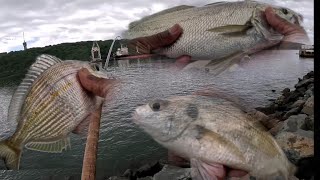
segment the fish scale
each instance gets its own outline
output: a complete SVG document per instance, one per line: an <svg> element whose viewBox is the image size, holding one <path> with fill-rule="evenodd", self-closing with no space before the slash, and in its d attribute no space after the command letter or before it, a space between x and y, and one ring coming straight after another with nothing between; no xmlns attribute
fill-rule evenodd
<svg viewBox="0 0 320 180"><path fill-rule="evenodd" d="M191 166L210 175L205 168L197 164L220 164L235 169L243 170L248 172L259 179L279 177L286 179L292 176L296 168L288 159L273 137L266 130L260 123L246 113L235 103L218 96L208 97L197 95L190 95L186 96L178 96L165 99L154 100L147 104L136 108L134 118L134 122L138 125L154 139L159 143L170 150L181 156L191 160ZM157 109L152 108L154 103L158 103ZM190 111L189 107L195 107ZM202 178L206 180L211 178Z"/></svg>
<svg viewBox="0 0 320 180"><path fill-rule="evenodd" d="M216 66L208 65L213 71L216 70L218 72L224 70L241 60L241 57L275 45L281 41L283 36L271 28L265 20L264 11L268 6L272 6L277 14L288 21L298 24L302 21L301 15L287 8L279 7L264 3L247 0L246 1L230 2L225 2L217 3L201 7L187 6L184 5L171 8L150 16L145 17L140 20L130 23L128 29L122 33L123 37L127 39L131 39L145 36L149 36L167 30L175 24L179 24L183 28L183 33L176 42L169 46L154 52L173 58L177 58L183 55L188 55L194 60L205 60L218 61L220 65L216 64ZM222 32L218 31L220 28L224 28ZM230 32L239 33L232 35ZM237 29L241 26L244 28Z"/></svg>
<svg viewBox="0 0 320 180"><path fill-rule="evenodd" d="M54 153L58 153L70 147L70 143L68 135L82 123L98 105L99 101L98 97L87 93L80 84L77 74L80 69L87 68L94 76L107 78L106 76L92 69L88 62L72 61L62 61L54 56L46 55L37 56L36 62L32 64L26 76L14 94L10 104L8 116L8 120L16 120L18 124L14 134L6 140L0 142L0 157L5 159L6 167L10 169L19 169L20 159L23 147L33 150Z"/></svg>

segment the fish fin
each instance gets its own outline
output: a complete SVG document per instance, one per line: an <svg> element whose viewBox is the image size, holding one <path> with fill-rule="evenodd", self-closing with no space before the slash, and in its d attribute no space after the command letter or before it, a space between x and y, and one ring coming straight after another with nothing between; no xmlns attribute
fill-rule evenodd
<svg viewBox="0 0 320 180"><path fill-rule="evenodd" d="M21 155L21 149L15 147L14 149L13 147L8 145L7 141L3 141L1 142L0 143L0 158L3 159L4 159L6 168L10 170L19 170L20 161Z"/></svg>
<svg viewBox="0 0 320 180"><path fill-rule="evenodd" d="M9 121L11 121L18 122L21 109L24 103L26 97L33 83L44 71L48 69L55 64L62 62L60 59L50 55L46 55L44 54L37 57L35 62L31 65L25 77L21 83L16 90L12 97L9 107L8 113L8 117Z"/></svg>
<svg viewBox="0 0 320 180"><path fill-rule="evenodd" d="M82 120L72 132L72 133L84 136L87 135L89 127L90 120L91 114L91 113L83 120Z"/></svg>
<svg viewBox="0 0 320 180"><path fill-rule="evenodd" d="M247 23L243 25L230 25L215 27L216 28L209 29L206 31L213 32L219 32L223 34L221 35L230 36L240 36L246 34L246 31L254 26L250 25L252 24Z"/></svg>
<svg viewBox="0 0 320 180"><path fill-rule="evenodd" d="M218 144L219 144L219 148L226 153L232 155L232 158L241 160L241 162L245 162L245 159L242 152L241 151L237 146L228 139L215 132L210 130L205 127L200 125L196 125L193 130L195 137L199 142L201 144L205 144L208 142L214 142Z"/></svg>
<svg viewBox="0 0 320 180"><path fill-rule="evenodd" d="M222 1L220 2L218 2L210 3L203 6L207 6L218 5L222 5L230 2Z"/></svg>
<svg viewBox="0 0 320 180"><path fill-rule="evenodd" d="M193 158L191 160L190 158L191 166L191 175L192 179L199 180L216 180L226 178L226 169L222 164L212 163L206 163L200 160Z"/></svg>
<svg viewBox="0 0 320 180"><path fill-rule="evenodd" d="M26 148L31 150L43 152L57 153L61 153L64 149L65 150L71 149L71 146L69 137L65 137L67 138L63 138L56 141L46 142L30 142L25 145Z"/></svg>
<svg viewBox="0 0 320 180"><path fill-rule="evenodd" d="M182 5L178 6L177 6L167 9L166 9L157 13L151 15L143 18L140 20L135 21L130 23L129 25L129 29L131 29L140 24L141 23L142 23L151 19L157 16L165 15L166 14L179 11L191 8L195 7L194 6Z"/></svg>
<svg viewBox="0 0 320 180"><path fill-rule="evenodd" d="M196 61L195 61L191 63L190 63L183 68L183 71L193 69L198 69L205 68L205 66L209 64L211 61L212 60L198 60Z"/></svg>
<svg viewBox="0 0 320 180"><path fill-rule="evenodd" d="M246 54L246 53L243 52L241 51L232 54L226 57L215 60L212 60L208 65L207 63L206 68L208 68L210 73L215 74L213 75L218 75L226 70L232 68L230 67L234 67L234 63L235 64L239 63Z"/></svg>

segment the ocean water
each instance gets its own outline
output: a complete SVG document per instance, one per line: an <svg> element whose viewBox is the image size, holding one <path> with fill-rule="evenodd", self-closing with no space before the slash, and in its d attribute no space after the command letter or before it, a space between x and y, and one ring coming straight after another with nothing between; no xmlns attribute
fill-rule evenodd
<svg viewBox="0 0 320 180"><path fill-rule="evenodd" d="M241 66L230 72L224 72L218 76L214 76L202 70L192 70L184 72L171 71L175 61L166 59L158 60L127 60L116 62L114 66L108 69L108 73L122 80L122 84L114 94L113 100L104 104L101 122L97 168L97 179L105 179L109 176L122 174L126 169L140 166L146 163L161 159L166 159L167 151L158 144L132 122L131 115L137 105L141 105L153 99L179 95L187 95L199 90L211 87L219 88L225 93L239 97L253 107L268 105L271 99L277 98L285 87L293 88L294 84L298 82L298 78L313 70L314 59L300 58L297 50L287 50L275 51L267 50L251 56L250 60L245 61ZM85 145L85 137L71 134L71 150L59 154L55 154L32 151L24 149L19 172L4 170L3 162L0 160L0 179L62 179L66 176L73 176L73 179L80 179L82 161ZM3 139L11 134L15 129L14 123L7 119L8 106L15 87L1 87L0 92L0 138Z"/></svg>

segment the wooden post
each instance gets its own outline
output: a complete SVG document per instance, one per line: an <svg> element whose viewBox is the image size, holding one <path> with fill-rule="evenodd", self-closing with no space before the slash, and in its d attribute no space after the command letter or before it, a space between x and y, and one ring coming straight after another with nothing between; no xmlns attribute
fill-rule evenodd
<svg viewBox="0 0 320 180"><path fill-rule="evenodd" d="M98 146L99 134L100 123L102 108L103 104L103 100L102 99L99 107L98 105L98 109L90 115L90 122L89 126L88 133L85 150L83 161L82 174L81 180L95 180L96 178L96 163Z"/></svg>

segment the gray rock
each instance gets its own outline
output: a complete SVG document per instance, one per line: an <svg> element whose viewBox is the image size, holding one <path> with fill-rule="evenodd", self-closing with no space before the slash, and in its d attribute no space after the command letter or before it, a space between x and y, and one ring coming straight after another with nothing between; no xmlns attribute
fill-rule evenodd
<svg viewBox="0 0 320 180"><path fill-rule="evenodd" d="M130 180L128 178L124 177L111 176L113 177L109 177L108 180Z"/></svg>
<svg viewBox="0 0 320 180"><path fill-rule="evenodd" d="M153 180L153 177L149 176L141 178L137 178L137 180Z"/></svg>
<svg viewBox="0 0 320 180"><path fill-rule="evenodd" d="M306 129L305 126L306 126L305 124L305 120L307 116L308 115L302 114L298 114L300 115L293 115L288 118L288 119L284 121L284 124L283 131L291 132L295 132L299 130L297 129Z"/></svg>
<svg viewBox="0 0 320 180"><path fill-rule="evenodd" d="M122 176L125 177L131 177L133 173L134 172L130 169L127 169L123 174Z"/></svg>
<svg viewBox="0 0 320 180"><path fill-rule="evenodd" d="M305 93L306 98L307 97L310 97L314 95L314 86L313 85L309 88L308 89Z"/></svg>
<svg viewBox="0 0 320 180"><path fill-rule="evenodd" d="M302 112L309 115L313 115L314 113L314 96L310 96L312 97L308 98L306 102L303 107Z"/></svg>
<svg viewBox="0 0 320 180"><path fill-rule="evenodd" d="M314 116L312 115L310 116L309 116L305 119L306 129L306 130L310 130L314 131Z"/></svg>
<svg viewBox="0 0 320 180"><path fill-rule="evenodd" d="M310 79L306 79L302 80L295 85L295 88L299 88L304 86L308 86L309 84L314 82L314 78L308 78Z"/></svg>
<svg viewBox="0 0 320 180"><path fill-rule="evenodd" d="M294 108L300 107L300 108L304 105L306 101L302 100L298 99L300 100L298 100L295 102L289 107Z"/></svg>
<svg viewBox="0 0 320 180"><path fill-rule="evenodd" d="M174 166L169 165L165 165L161 171L154 175L153 179L156 180L184 180L191 179L191 169L189 168L181 168Z"/></svg>
<svg viewBox="0 0 320 180"><path fill-rule="evenodd" d="M297 134L290 132L280 132L275 138L281 148L283 149L287 156L290 161L294 163L297 163L299 159L314 156L314 142L313 138L310 138L299 135L301 134Z"/></svg>
<svg viewBox="0 0 320 180"><path fill-rule="evenodd" d="M301 112L301 107L297 107L293 108L286 113L283 118L284 119L286 119L293 115L295 115L299 114L300 110Z"/></svg>
<svg viewBox="0 0 320 180"><path fill-rule="evenodd" d="M314 132L313 131L309 131L300 129L295 133L304 137L305 137L309 138L314 139Z"/></svg>
<svg viewBox="0 0 320 180"><path fill-rule="evenodd" d="M282 121L279 122L279 123L269 130L270 133L274 136L275 136L282 130L284 126L284 122Z"/></svg>

